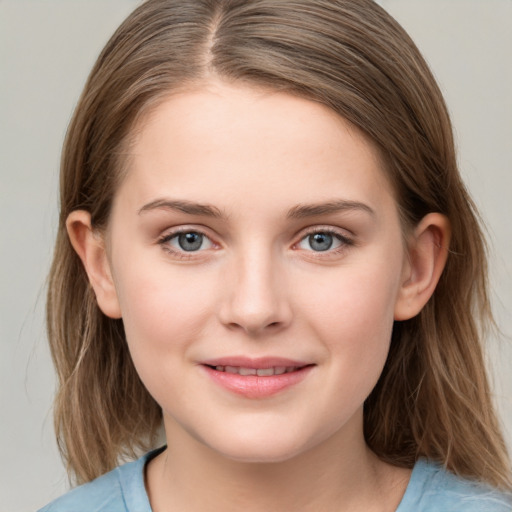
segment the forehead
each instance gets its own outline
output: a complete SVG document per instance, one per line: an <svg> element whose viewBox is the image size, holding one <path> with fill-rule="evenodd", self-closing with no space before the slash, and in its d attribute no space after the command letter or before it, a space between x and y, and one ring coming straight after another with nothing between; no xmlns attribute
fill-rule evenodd
<svg viewBox="0 0 512 512"><path fill-rule="evenodd" d="M385 196L392 195L377 149L360 131L324 105L286 93L264 90L246 86L214 82L202 87L169 96L144 117L139 124L131 145L128 171L117 195L129 195L132 202L142 204L154 200L156 196L166 194L202 202L218 201L220 207L239 206L261 206L271 198L297 203L330 200L335 196L350 200L359 194L377 203Z"/></svg>

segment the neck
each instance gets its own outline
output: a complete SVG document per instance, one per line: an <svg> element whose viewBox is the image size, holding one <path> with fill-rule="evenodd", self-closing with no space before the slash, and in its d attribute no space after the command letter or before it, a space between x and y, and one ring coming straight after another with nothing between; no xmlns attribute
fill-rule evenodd
<svg viewBox="0 0 512 512"><path fill-rule="evenodd" d="M228 459L192 437L168 420L166 427L169 448L150 462L147 469L146 484L153 511L162 512L167 510L192 512L235 511L242 509L247 511L278 510L285 512L299 510L304 512L317 511L394 511L402 496L410 473L384 464L366 447L360 425L347 425L343 435L337 433L326 441L295 456L279 462L242 462Z"/></svg>

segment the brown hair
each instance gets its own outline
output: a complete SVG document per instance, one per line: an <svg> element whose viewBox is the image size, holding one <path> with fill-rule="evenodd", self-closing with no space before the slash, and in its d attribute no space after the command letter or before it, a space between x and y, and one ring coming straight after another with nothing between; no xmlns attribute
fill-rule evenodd
<svg viewBox="0 0 512 512"><path fill-rule="evenodd" d="M125 146L139 118L174 90L203 82L211 75L288 92L326 105L366 133L379 148L394 189L405 230L416 224L429 211L447 215L452 227L451 253L435 293L421 313L411 320L395 323L389 356L380 380L365 403L364 426L367 443L381 459L410 468L421 455L439 461L455 473L505 488L510 486L509 460L492 404L481 347L482 327L491 321L487 289L486 251L475 208L458 174L451 124L443 98L427 65L409 36L383 9L370 0L149 0L136 9L113 35L94 66L70 124L62 155L60 223L49 284L47 312L49 340L60 383L55 402L55 425L61 451L78 483L90 480L115 466L121 457L131 456L152 445L161 423L161 410L139 380L127 349L121 320L108 319L99 309L82 264L70 245L64 222L72 210L84 209L90 212L95 229L107 226L112 199L121 176Z"/></svg>

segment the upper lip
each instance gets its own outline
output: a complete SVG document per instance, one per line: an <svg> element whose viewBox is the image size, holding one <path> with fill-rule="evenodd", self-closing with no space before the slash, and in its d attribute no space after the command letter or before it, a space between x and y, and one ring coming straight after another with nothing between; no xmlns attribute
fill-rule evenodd
<svg viewBox="0 0 512 512"><path fill-rule="evenodd" d="M214 367L221 366L228 366L259 369L266 369L274 367L303 367L313 364L309 362L302 361L279 357L269 357L251 358L244 356L230 356L205 360L200 362L200 364Z"/></svg>

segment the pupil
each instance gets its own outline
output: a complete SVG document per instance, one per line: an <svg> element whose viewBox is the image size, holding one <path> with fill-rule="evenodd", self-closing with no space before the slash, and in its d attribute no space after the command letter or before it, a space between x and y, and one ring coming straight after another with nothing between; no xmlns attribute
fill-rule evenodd
<svg viewBox="0 0 512 512"><path fill-rule="evenodd" d="M182 250L186 251L196 251L201 247L203 239L203 235L198 233L190 232L191 233L180 234L178 238L179 245Z"/></svg>
<svg viewBox="0 0 512 512"><path fill-rule="evenodd" d="M309 242L312 249L316 251L325 251L331 248L333 241L333 236L327 233L317 233L309 236Z"/></svg>

